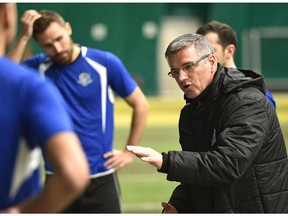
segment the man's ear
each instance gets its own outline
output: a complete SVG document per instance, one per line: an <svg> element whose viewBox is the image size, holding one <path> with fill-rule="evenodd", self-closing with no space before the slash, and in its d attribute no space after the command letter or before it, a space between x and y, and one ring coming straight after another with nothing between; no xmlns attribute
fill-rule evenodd
<svg viewBox="0 0 288 216"><path fill-rule="evenodd" d="M233 57L235 53L236 48L233 44L229 44L231 45L226 46L225 50L225 54L231 57Z"/></svg>
<svg viewBox="0 0 288 216"><path fill-rule="evenodd" d="M217 59L215 55L214 54L210 54L212 55L209 55L208 60L211 66L214 67L212 66L217 66Z"/></svg>
<svg viewBox="0 0 288 216"><path fill-rule="evenodd" d="M69 22L65 22L65 28L69 35L71 36L72 34L72 28Z"/></svg>

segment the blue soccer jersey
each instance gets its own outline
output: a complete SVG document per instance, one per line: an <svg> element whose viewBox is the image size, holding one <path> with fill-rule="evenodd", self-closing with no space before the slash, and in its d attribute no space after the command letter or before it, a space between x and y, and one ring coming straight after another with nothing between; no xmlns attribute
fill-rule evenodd
<svg viewBox="0 0 288 216"><path fill-rule="evenodd" d="M114 119L114 100L113 91L123 98L130 95L135 89L137 85L128 72L121 61L112 53L90 48L81 47L81 52L76 61L69 65L60 65L51 61L50 57L46 54L40 54L33 57L22 63L26 66L31 67L40 71L56 85L63 97L70 115L74 124L74 128L80 140L89 162L90 166L91 176L96 177L110 172L104 164L105 160L102 155L113 149ZM48 173L52 170L46 162L46 169Z"/></svg>
<svg viewBox="0 0 288 216"><path fill-rule="evenodd" d="M72 131L72 123L66 111L57 96L52 85L42 79L39 75L26 71L22 68L6 58L0 57L0 84L1 88L0 95L0 153L0 210L14 205L22 201L28 197L38 192L41 188L41 183L39 173L39 169L41 158L41 149L50 137L62 131Z"/></svg>

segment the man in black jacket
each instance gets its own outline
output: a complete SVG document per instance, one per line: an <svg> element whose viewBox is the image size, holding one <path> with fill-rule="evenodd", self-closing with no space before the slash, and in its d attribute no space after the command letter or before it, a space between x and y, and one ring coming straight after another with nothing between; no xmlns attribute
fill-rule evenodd
<svg viewBox="0 0 288 216"><path fill-rule="evenodd" d="M184 92L186 103L181 112L179 124L180 143L183 151L171 151L161 154L151 148L137 147L126 147L143 161L155 166L159 172L167 173L167 180L180 182L180 185L176 187L168 203L162 203L164 213L256 213L279 213L288 212L288 162L284 138L274 109L265 96L265 85L262 76L252 71L222 67L216 60L212 46L203 36L196 34L185 34L178 37L170 43L166 51L165 56L171 69L168 75L175 79L180 88Z"/></svg>

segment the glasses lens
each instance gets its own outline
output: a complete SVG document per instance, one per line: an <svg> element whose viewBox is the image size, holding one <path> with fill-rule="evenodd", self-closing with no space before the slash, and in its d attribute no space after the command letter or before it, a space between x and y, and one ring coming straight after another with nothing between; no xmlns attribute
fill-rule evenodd
<svg viewBox="0 0 288 216"><path fill-rule="evenodd" d="M186 72L187 72L191 71L194 65L194 63L192 62L187 64L186 64L182 66L182 70Z"/></svg>
<svg viewBox="0 0 288 216"><path fill-rule="evenodd" d="M171 71L171 75L173 78L177 78L179 75L179 71L177 70L173 70Z"/></svg>

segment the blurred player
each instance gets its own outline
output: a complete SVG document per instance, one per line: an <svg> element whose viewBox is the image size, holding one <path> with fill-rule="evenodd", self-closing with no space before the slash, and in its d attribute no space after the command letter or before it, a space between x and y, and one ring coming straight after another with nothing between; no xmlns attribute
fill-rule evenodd
<svg viewBox="0 0 288 216"><path fill-rule="evenodd" d="M234 56L237 46L237 36L235 31L228 25L227 24L215 21L212 21L200 27L196 32L197 33L202 35L206 37L207 39L212 45L214 47L215 55L218 61L222 66L227 67L231 67L236 68L236 65L234 60ZM266 97L274 108L276 109L276 103L271 93L267 88L266 91Z"/></svg>
<svg viewBox="0 0 288 216"><path fill-rule="evenodd" d="M10 57L19 63L26 46L33 33L34 38L46 53L42 53L34 56L22 63L25 66L39 70L47 78L53 81L61 93L67 105L68 110L74 124L75 129L85 152L90 165L91 184L83 196L68 208L64 212L71 213L121 213L120 196L120 191L115 170L118 170L131 163L133 155L125 149L122 151L113 151L114 119L114 101L113 90L129 104L133 110L132 116L131 129L126 145L139 145L146 121L148 110L148 103L143 93L132 78L119 58L112 53L85 47L74 43L71 37L72 33L72 29L69 23L65 21L59 14L53 11L44 11L38 12L34 10L27 10L22 17L22 33L14 48L10 53ZM53 172L53 171L47 162L46 169L48 176L47 181Z"/></svg>
<svg viewBox="0 0 288 216"><path fill-rule="evenodd" d="M0 183L1 187L0 198L0 213L47 213L60 211L73 201L86 188L88 181L88 165L78 139L72 131L70 119L56 95L51 85L44 81L36 73L28 72L5 57L5 52L6 48L12 41L15 35L16 30L17 10L15 3L0 3L0 66L0 84L1 88L0 95L1 106L0 119ZM39 169L41 157L41 148L46 153L56 174L52 177L50 182L41 191L41 183L39 173Z"/></svg>

